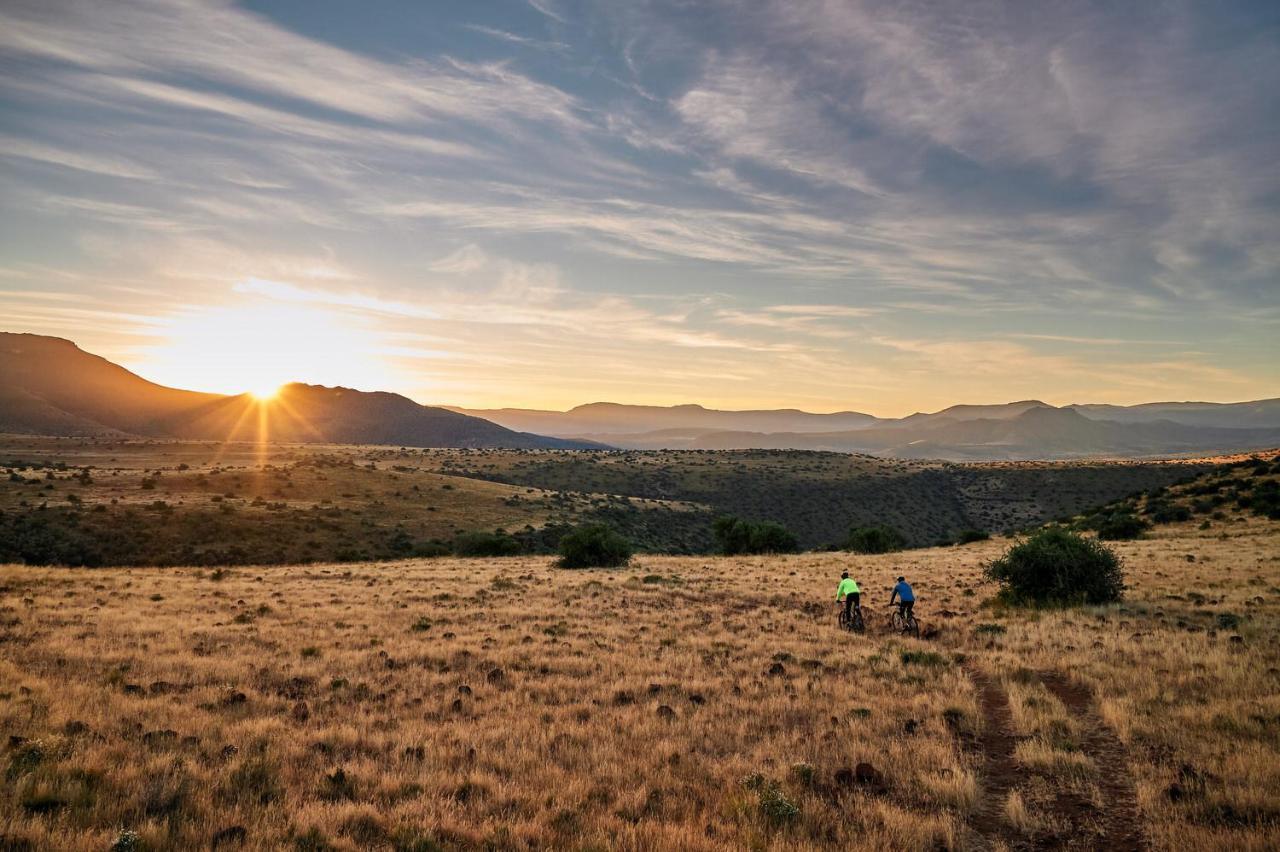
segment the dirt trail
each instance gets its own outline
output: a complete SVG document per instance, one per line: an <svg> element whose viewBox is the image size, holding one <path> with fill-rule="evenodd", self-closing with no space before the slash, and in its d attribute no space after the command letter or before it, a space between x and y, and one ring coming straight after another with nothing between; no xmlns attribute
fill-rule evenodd
<svg viewBox="0 0 1280 852"><path fill-rule="evenodd" d="M983 757L982 777L983 789L982 803L971 819L970 824L972 829L989 841L1002 841L1006 846L1015 847L1021 838L1006 824L1003 816L1004 804L1009 792L1024 775L1013 758L1017 740L1012 731L1012 719L1007 695L997 682L975 668L965 667L977 689L980 708L983 719L978 745Z"/></svg>
<svg viewBox="0 0 1280 852"><path fill-rule="evenodd" d="M1088 798L1063 786L1057 790L1047 813L1055 822L1070 828L1060 834L1029 837L1019 833L1005 821L1004 806L1010 790L1027 785L1034 773L1017 763L1013 755L1019 738L1013 732L1008 696L997 680L968 665L966 671L976 686L984 724L976 746L982 755L983 799L970 820L970 828L979 835L986 846L1013 850L1032 849L1140 850L1146 848L1138 817L1135 791L1126 766L1124 747L1093 709L1092 696L1088 689L1055 672L1040 673L1040 679L1080 723L1082 737L1081 748L1095 763L1101 810Z"/></svg>
<svg viewBox="0 0 1280 852"><path fill-rule="evenodd" d="M1058 698L1072 715L1082 722L1082 749L1093 761L1097 770L1097 782L1104 808L1098 820L1101 830L1100 849L1141 849L1146 847L1141 828L1135 789L1127 767L1125 748L1118 738L1094 710L1092 694L1088 689L1058 672L1041 673L1041 679L1048 690Z"/></svg>

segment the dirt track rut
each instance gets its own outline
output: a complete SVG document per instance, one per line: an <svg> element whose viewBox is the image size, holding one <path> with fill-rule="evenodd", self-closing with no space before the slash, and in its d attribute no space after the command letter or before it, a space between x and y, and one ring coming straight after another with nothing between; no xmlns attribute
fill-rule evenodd
<svg viewBox="0 0 1280 852"><path fill-rule="evenodd" d="M1096 766L1096 780L1101 808L1091 799L1060 784L1054 791L1054 799L1045 809L1052 822L1069 828L1052 834L1023 835L1007 822L1004 813L1008 793L1029 783L1035 774L1015 760L1014 753L1020 737L1014 734L1008 696L997 680L976 668L968 665L965 670L976 686L983 724L976 746L982 757L982 798L969 823L984 848L1035 849L1140 850L1146 848L1139 821L1135 791L1127 770L1124 746L1097 714L1090 691L1057 672L1040 673L1040 680L1078 722L1082 733L1080 747Z"/></svg>

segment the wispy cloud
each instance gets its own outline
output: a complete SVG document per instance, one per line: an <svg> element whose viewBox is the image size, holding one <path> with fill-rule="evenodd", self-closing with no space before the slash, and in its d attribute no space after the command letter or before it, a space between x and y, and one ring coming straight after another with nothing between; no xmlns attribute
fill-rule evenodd
<svg viewBox="0 0 1280 852"><path fill-rule="evenodd" d="M9 119L0 138L0 216L6 224L0 302L12 322L134 352L146 318L219 308L237 298L349 317L395 340L393 358L414 361L421 394L542 395L567 403L609 396L615 382L636 398L814 402L833 408L945 404L964 394L1049 396L1037 384L1069 389L1078 400L1275 392L1280 178L1273 165L1279 51L1263 12L1242 8L1221 15L1177 2L1118 7L1002 2L944 5L788 0L605 4L588 9L535 0L498 18L465 4L403 7L395 21L338 8L329 27L312 26L305 7L252 10L231 0L124 0L113 3L9 2L0 9L1 99Z"/></svg>

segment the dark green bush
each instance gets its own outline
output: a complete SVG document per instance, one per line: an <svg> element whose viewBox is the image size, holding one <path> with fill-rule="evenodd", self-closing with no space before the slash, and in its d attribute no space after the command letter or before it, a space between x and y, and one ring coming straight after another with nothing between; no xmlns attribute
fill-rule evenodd
<svg viewBox="0 0 1280 852"><path fill-rule="evenodd" d="M1280 520L1280 483L1275 480L1269 480L1258 484L1254 490L1251 502L1251 507L1255 514L1268 517L1273 520Z"/></svg>
<svg viewBox="0 0 1280 852"><path fill-rule="evenodd" d="M496 557L516 555L521 553L521 545L513 538L507 534L477 531L462 534L455 538L453 548L456 555L464 557Z"/></svg>
<svg viewBox="0 0 1280 852"><path fill-rule="evenodd" d="M1154 523L1163 524L1189 520L1191 516L1191 511L1186 505L1164 502L1148 503L1146 512Z"/></svg>
<svg viewBox="0 0 1280 852"><path fill-rule="evenodd" d="M1098 526L1098 538L1102 540L1130 540L1139 538L1150 526L1146 521L1130 513L1115 513L1104 518Z"/></svg>
<svg viewBox="0 0 1280 852"><path fill-rule="evenodd" d="M845 545L845 549L852 552L866 554L881 554L897 551L905 547L906 541L903 535L897 530L886 525L855 527L851 529Z"/></svg>
<svg viewBox="0 0 1280 852"><path fill-rule="evenodd" d="M968 529L960 532L957 536L956 543L962 545L990 539L990 533L984 530Z"/></svg>
<svg viewBox="0 0 1280 852"><path fill-rule="evenodd" d="M770 521L754 522L731 516L723 516L713 521L713 532L719 551L725 555L792 553L798 549L798 541L795 535L780 524Z"/></svg>
<svg viewBox="0 0 1280 852"><path fill-rule="evenodd" d="M590 523L576 528L562 537L559 544L560 559L559 566L566 568L617 567L628 564L632 554L632 547L629 541L606 524Z"/></svg>
<svg viewBox="0 0 1280 852"><path fill-rule="evenodd" d="M1002 595L1008 602L1052 605L1101 604L1119 600L1124 590L1122 561L1110 548L1096 540L1088 539L1060 527L1048 527L1017 544L985 568L987 576L1003 585Z"/></svg>

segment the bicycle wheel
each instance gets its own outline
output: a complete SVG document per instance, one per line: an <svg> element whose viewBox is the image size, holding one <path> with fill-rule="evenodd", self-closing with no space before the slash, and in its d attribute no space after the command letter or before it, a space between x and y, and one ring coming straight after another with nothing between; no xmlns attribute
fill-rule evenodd
<svg viewBox="0 0 1280 852"><path fill-rule="evenodd" d="M838 625L840 629L849 629L848 619L844 610L840 609L838 613Z"/></svg>
<svg viewBox="0 0 1280 852"><path fill-rule="evenodd" d="M854 632L861 633L865 631L865 622L861 610L859 609L854 611L851 627Z"/></svg>

